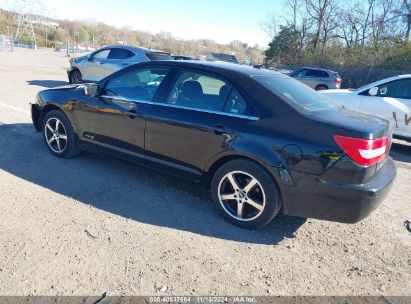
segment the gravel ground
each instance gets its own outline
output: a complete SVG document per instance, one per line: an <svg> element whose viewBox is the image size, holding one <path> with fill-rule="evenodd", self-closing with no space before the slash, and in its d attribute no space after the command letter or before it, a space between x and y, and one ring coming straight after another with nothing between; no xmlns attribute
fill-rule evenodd
<svg viewBox="0 0 411 304"><path fill-rule="evenodd" d="M355 225L348 225L315 220L282 216L264 229L253 231L242 230L226 223L212 207L207 191L196 185L153 171L122 162L85 153L75 159L63 160L49 155L41 138L30 124L28 102L33 101L37 90L66 83L65 68L69 60L59 53L15 49L13 53L0 51L0 295L100 295L106 292L128 295L210 295L411 295L411 233L405 229L404 221L411 220L411 145L401 142L394 144L392 153L398 168L398 176L390 194L382 206L367 219Z"/></svg>

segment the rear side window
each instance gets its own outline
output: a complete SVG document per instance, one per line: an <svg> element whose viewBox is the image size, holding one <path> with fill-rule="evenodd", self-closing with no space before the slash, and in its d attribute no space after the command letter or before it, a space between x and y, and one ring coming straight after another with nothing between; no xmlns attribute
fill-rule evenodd
<svg viewBox="0 0 411 304"><path fill-rule="evenodd" d="M119 48L114 48L113 50L112 48L108 56L108 59L127 59L133 57L135 54L128 50Z"/></svg>
<svg viewBox="0 0 411 304"><path fill-rule="evenodd" d="M265 75L267 76L252 76L256 80L275 94L290 104L297 106L301 109L310 112L333 109L337 107L333 101L324 95L317 92L300 82L288 77Z"/></svg>
<svg viewBox="0 0 411 304"><path fill-rule="evenodd" d="M170 55L166 53L152 52L153 53L148 53L147 56L151 61L171 60L173 60L173 59Z"/></svg>
<svg viewBox="0 0 411 304"><path fill-rule="evenodd" d="M198 72L185 71L181 73L173 87L166 103L188 108L221 112L240 115L245 113L247 108L244 100L236 90L227 82L219 78Z"/></svg>
<svg viewBox="0 0 411 304"><path fill-rule="evenodd" d="M329 77L328 73L324 71L318 70L308 70L307 76L312 77Z"/></svg>

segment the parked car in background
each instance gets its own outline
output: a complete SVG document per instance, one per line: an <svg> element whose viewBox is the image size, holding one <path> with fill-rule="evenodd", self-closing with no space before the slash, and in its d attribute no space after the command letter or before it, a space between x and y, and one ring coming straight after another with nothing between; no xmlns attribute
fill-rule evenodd
<svg viewBox="0 0 411 304"><path fill-rule="evenodd" d="M239 62L235 56L233 55L221 53L210 53L212 54L208 54L206 59L207 61L216 62L225 62L238 64Z"/></svg>
<svg viewBox="0 0 411 304"><path fill-rule="evenodd" d="M53 155L63 158L75 156L81 150L103 153L166 171L210 187L213 201L224 217L236 225L246 228L254 228L266 225L283 210L284 214L350 223L360 221L376 208L387 193L396 175L396 168L389 154L391 143L391 131L389 122L382 118L339 106L301 83L283 74L240 65L194 61L153 61L133 65L108 76L96 84L75 85L45 90L38 94L36 103L31 106L34 126L43 136L45 145ZM301 133L301 126L310 131Z"/></svg>
<svg viewBox="0 0 411 304"><path fill-rule="evenodd" d="M289 76L294 78L298 80L312 88L318 91L330 89L339 89L341 85L342 79L340 75L336 72L328 70L317 68L303 67L288 74Z"/></svg>
<svg viewBox="0 0 411 304"><path fill-rule="evenodd" d="M121 45L113 45L104 47L84 56L70 59L70 67L67 71L70 84L77 84L83 82L96 82L113 73L129 65L141 62L163 60L172 60L173 58L166 52L145 48Z"/></svg>
<svg viewBox="0 0 411 304"><path fill-rule="evenodd" d="M394 137L406 140L411 142L411 75L401 75L381 80L364 86L354 90L333 90L323 91L322 93L344 106L370 113L379 115L391 121Z"/></svg>
<svg viewBox="0 0 411 304"><path fill-rule="evenodd" d="M195 60L195 58L190 56L176 55L172 55L172 58L175 60Z"/></svg>

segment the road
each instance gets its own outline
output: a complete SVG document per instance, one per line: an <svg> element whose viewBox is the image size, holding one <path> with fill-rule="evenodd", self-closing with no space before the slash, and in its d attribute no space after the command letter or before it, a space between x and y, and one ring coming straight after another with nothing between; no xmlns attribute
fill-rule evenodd
<svg viewBox="0 0 411 304"><path fill-rule="evenodd" d="M51 156L38 133L31 126L28 104L40 89L66 84L65 68L69 61L60 53L16 49L13 53L0 51L0 295L100 295L106 292L125 295L345 295L411 295L411 233L405 229L404 221L411 220L411 145L401 142L394 144L392 154L398 168L398 177L391 192L382 206L367 219L355 225L347 225L316 220L282 216L264 229L252 231L237 228L224 221L213 207L206 191L199 186L164 174L119 161L85 153L74 159L64 160Z"/></svg>

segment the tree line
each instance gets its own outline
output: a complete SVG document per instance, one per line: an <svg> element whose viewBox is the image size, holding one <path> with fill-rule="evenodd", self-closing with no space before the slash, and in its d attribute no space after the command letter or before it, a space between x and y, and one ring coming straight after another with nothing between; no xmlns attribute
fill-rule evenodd
<svg viewBox="0 0 411 304"><path fill-rule="evenodd" d="M355 83L345 85L357 85L393 74L411 72L411 0L347 0L343 1L333 0L284 0L285 15L281 16L271 16L262 24L263 28L272 39L266 52L267 62L277 67L292 68L303 65L323 67L343 71L350 75Z"/></svg>
<svg viewBox="0 0 411 304"><path fill-rule="evenodd" d="M233 41L228 44L221 44L209 39L188 40L178 39L168 32L162 32L155 34L143 31L134 30L128 27L121 28L121 29L99 22L72 21L66 20L57 20L36 16L43 20L52 21L58 23L59 27L52 27L40 24L41 22L33 26L36 36L36 42L38 47L54 47L68 42L72 45L76 44L91 45L99 47L104 45L121 43L138 46L153 48L169 52L173 54L192 56L205 55L212 53L222 53L235 54L240 61L249 61L253 64L261 64L264 60L264 52L261 46L256 45L252 46L237 40ZM0 10L0 34L13 35L16 33L17 25L16 19L18 13L8 10ZM30 40L31 38L28 34L23 34L20 38L24 40Z"/></svg>

